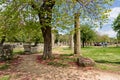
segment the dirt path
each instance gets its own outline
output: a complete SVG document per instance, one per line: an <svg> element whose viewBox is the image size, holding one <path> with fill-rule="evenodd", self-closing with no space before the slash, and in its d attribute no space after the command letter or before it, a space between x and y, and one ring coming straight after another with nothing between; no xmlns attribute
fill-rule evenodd
<svg viewBox="0 0 120 80"><path fill-rule="evenodd" d="M64 68L60 67L56 67L45 65L40 64L36 62L36 55L22 55L22 56L24 59L20 65L14 68L17 72L9 74L10 76L10 80L120 80L120 75L118 74L113 73L103 72L92 70L83 70L72 67Z"/></svg>

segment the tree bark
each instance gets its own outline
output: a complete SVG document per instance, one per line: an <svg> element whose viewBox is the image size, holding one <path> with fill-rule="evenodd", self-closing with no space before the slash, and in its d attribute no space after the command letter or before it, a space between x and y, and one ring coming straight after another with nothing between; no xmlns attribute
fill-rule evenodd
<svg viewBox="0 0 120 80"><path fill-rule="evenodd" d="M48 59L52 57L52 40L51 31L51 27L47 27L47 29L44 29L43 27L42 32L44 40L44 48L43 55L43 59Z"/></svg>
<svg viewBox="0 0 120 80"><path fill-rule="evenodd" d="M73 38L73 34L70 34L70 49L73 50L74 46Z"/></svg>
<svg viewBox="0 0 120 80"><path fill-rule="evenodd" d="M80 38L80 23L79 16L80 18L80 13L75 13L74 18L75 22L74 26L75 30L74 39L74 54L78 54L79 55L80 54L81 46L80 41L81 43Z"/></svg>
<svg viewBox="0 0 120 80"><path fill-rule="evenodd" d="M83 39L82 44L83 49L84 47L85 41Z"/></svg>
<svg viewBox="0 0 120 80"><path fill-rule="evenodd" d="M3 46L4 42L5 42L6 36L2 36L2 39L0 43L0 46Z"/></svg>
<svg viewBox="0 0 120 80"><path fill-rule="evenodd" d="M52 33L52 47L54 47L55 39L54 33Z"/></svg>
<svg viewBox="0 0 120 80"><path fill-rule="evenodd" d="M55 4L55 0L43 0L43 3L41 7L40 6L40 10L38 14L40 22L40 24L43 26L41 28L44 41L44 48L43 55L43 59L50 59L52 56L52 34L51 30L52 30L51 26L52 14L52 9Z"/></svg>

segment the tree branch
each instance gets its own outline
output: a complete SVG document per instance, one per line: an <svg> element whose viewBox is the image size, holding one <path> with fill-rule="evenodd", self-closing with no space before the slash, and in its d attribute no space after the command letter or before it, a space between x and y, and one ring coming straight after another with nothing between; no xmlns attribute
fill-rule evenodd
<svg viewBox="0 0 120 80"><path fill-rule="evenodd" d="M33 9L39 12L40 10L40 9L32 0L31 4L30 4Z"/></svg>

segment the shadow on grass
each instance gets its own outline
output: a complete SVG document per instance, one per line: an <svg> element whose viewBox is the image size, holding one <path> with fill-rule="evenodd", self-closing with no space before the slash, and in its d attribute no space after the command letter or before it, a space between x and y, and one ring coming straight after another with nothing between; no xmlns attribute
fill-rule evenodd
<svg viewBox="0 0 120 80"><path fill-rule="evenodd" d="M117 61L114 62L102 60L97 60L94 62L101 63L107 63L116 64L120 64L120 62L115 62Z"/></svg>
<svg viewBox="0 0 120 80"><path fill-rule="evenodd" d="M60 56L73 56L75 54L60 54Z"/></svg>
<svg viewBox="0 0 120 80"><path fill-rule="evenodd" d="M9 68L9 64L4 64L0 66L0 70L4 70Z"/></svg>
<svg viewBox="0 0 120 80"><path fill-rule="evenodd" d="M83 47L80 47L84 49L89 48L94 48L94 46L87 46Z"/></svg>
<svg viewBox="0 0 120 80"><path fill-rule="evenodd" d="M120 46L109 47L109 46L106 48L120 48Z"/></svg>
<svg viewBox="0 0 120 80"><path fill-rule="evenodd" d="M24 54L24 52L22 51L18 51L20 52L15 52L12 54Z"/></svg>

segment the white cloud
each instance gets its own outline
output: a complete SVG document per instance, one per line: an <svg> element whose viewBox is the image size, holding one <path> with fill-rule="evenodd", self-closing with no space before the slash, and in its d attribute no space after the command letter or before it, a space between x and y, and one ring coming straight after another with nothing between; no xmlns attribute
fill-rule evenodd
<svg viewBox="0 0 120 80"><path fill-rule="evenodd" d="M107 30L99 30L101 29L97 30L100 35L108 35L110 37L116 37L116 35L117 33L111 29Z"/></svg>
<svg viewBox="0 0 120 80"><path fill-rule="evenodd" d="M97 31L99 31L99 27L98 27L94 29L96 30L95 31L99 32Z"/></svg>
<svg viewBox="0 0 120 80"><path fill-rule="evenodd" d="M105 22L102 29L98 28L95 29L99 34L104 35L108 35L110 37L116 37L116 33L117 34L111 27L112 24L114 20L120 13L120 7L116 7L112 8L110 13L108 14L110 15L109 18L108 22L106 24Z"/></svg>
<svg viewBox="0 0 120 80"><path fill-rule="evenodd" d="M110 12L110 14L109 19L112 20L114 20L118 15L119 13L120 15L120 7L116 7L111 9L113 10Z"/></svg>

